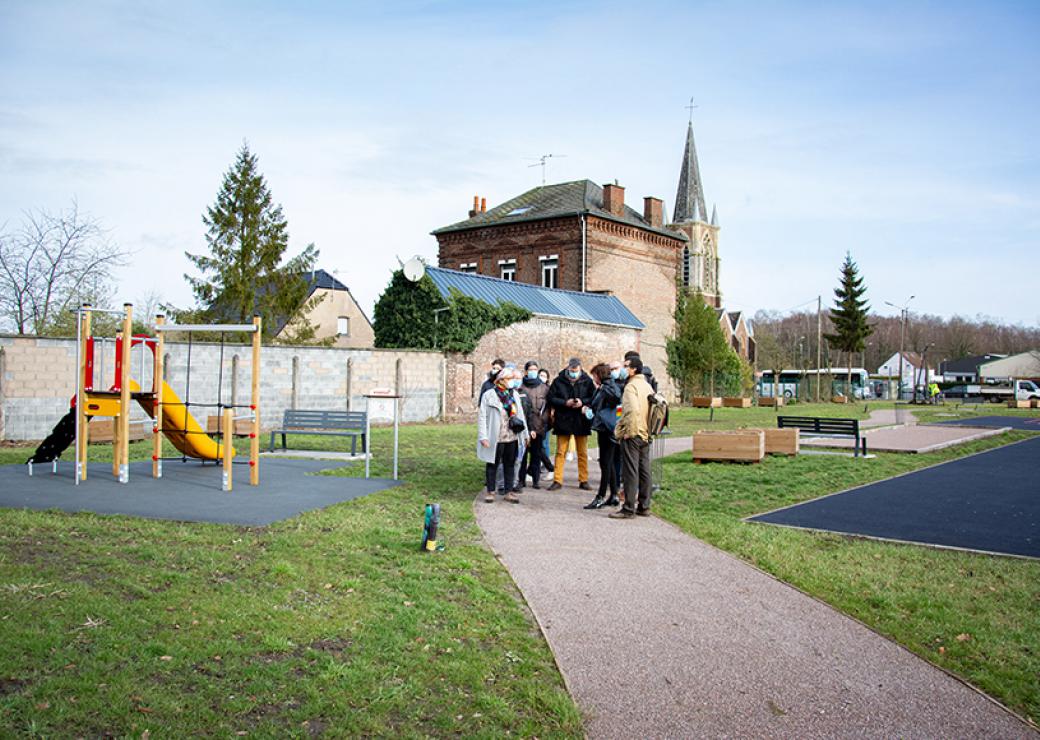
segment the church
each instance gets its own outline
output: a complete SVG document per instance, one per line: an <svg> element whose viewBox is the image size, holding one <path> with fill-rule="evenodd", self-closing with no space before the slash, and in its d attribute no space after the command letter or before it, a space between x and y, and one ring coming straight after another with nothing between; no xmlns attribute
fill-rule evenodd
<svg viewBox="0 0 1040 740"><path fill-rule="evenodd" d="M691 122L687 130L673 218L669 221L661 198L644 196L641 211L626 204L625 189L616 182L601 186L587 179L537 187L488 209L485 200L476 196L466 219L431 232L438 242L438 267L568 291L613 295L622 301L644 324L640 350L644 360L663 379L667 362L665 344L674 327L673 313L678 289L701 293L706 303L716 309L722 330L737 353L753 363L755 339L743 313L725 311L720 283L719 222L715 206L708 215Z"/></svg>

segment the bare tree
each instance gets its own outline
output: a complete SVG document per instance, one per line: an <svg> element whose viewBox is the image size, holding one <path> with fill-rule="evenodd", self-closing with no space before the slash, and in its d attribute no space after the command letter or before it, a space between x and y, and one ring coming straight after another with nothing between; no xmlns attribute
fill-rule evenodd
<svg viewBox="0 0 1040 740"><path fill-rule="evenodd" d="M97 299L111 292L112 270L124 263L128 254L113 244L98 221L80 212L74 201L68 210L52 213L42 210L25 212L22 225L17 231L0 234L0 320L19 334L44 334L61 322L61 313L81 300Z"/></svg>

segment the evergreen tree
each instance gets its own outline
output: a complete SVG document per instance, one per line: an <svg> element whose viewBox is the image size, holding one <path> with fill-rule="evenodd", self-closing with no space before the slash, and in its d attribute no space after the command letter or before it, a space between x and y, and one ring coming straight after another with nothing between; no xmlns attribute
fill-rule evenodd
<svg viewBox="0 0 1040 740"><path fill-rule="evenodd" d="M491 331L531 318L531 312L511 303L493 304L463 295L456 290L445 300L429 276L424 275L418 282L409 281L399 269L394 272L390 283L374 307L373 320L376 347L389 348L434 349L451 352L469 353L474 350L481 338Z"/></svg>
<svg viewBox="0 0 1040 740"><path fill-rule="evenodd" d="M244 143L235 162L225 175L216 200L203 217L209 254L185 254L200 273L200 277L186 276L200 308L192 314L201 320L217 322L250 323L255 312L262 316L265 337L269 338L284 325L290 325L293 343L305 343L314 339L314 328L305 317L321 298L308 300L309 285L304 274L313 268L319 252L311 243L297 256L285 259L289 236L287 224L280 205L275 204L264 177L259 171L257 158Z"/></svg>
<svg viewBox="0 0 1040 740"><path fill-rule="evenodd" d="M741 391L747 375L740 358L730 347L720 326L715 310L704 303L702 295L698 293L690 298L680 286L674 315L675 321L675 335L667 340L668 372L676 384L683 402L700 393L715 394L717 387L725 392L735 394Z"/></svg>
<svg viewBox="0 0 1040 740"><path fill-rule="evenodd" d="M851 379L853 355L864 350L866 339L875 331L868 323L870 307L864 298L866 287L856 264L848 252L841 269L841 281L839 287L835 289L835 305L830 312L830 318L835 330L833 334L826 334L825 337L832 348L846 353L848 366L845 393L846 397L851 399L852 388Z"/></svg>

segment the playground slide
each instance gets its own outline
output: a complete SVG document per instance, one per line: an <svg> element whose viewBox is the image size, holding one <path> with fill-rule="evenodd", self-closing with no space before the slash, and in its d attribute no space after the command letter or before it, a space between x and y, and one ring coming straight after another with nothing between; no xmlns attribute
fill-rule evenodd
<svg viewBox="0 0 1040 740"><path fill-rule="evenodd" d="M163 380L163 398L161 428L164 434L179 451L189 457L207 460L222 459L223 447L206 433L190 413L174 390ZM139 403L149 416L153 416L150 397L140 399ZM139 388L136 382L131 380L131 389L136 392ZM234 456L234 448L230 453Z"/></svg>

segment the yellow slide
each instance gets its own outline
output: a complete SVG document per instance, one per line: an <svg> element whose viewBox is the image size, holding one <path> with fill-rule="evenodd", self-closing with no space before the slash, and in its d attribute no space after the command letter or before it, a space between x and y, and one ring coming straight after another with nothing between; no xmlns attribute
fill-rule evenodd
<svg viewBox="0 0 1040 740"><path fill-rule="evenodd" d="M180 452L190 457L207 460L222 460L223 446L206 433L191 414L173 389L163 380L163 396L161 429L166 437ZM155 418L150 398L146 399L141 398L139 402L149 416ZM131 390L136 393L141 389L136 382L131 380ZM232 448L230 455L234 456L236 451Z"/></svg>

